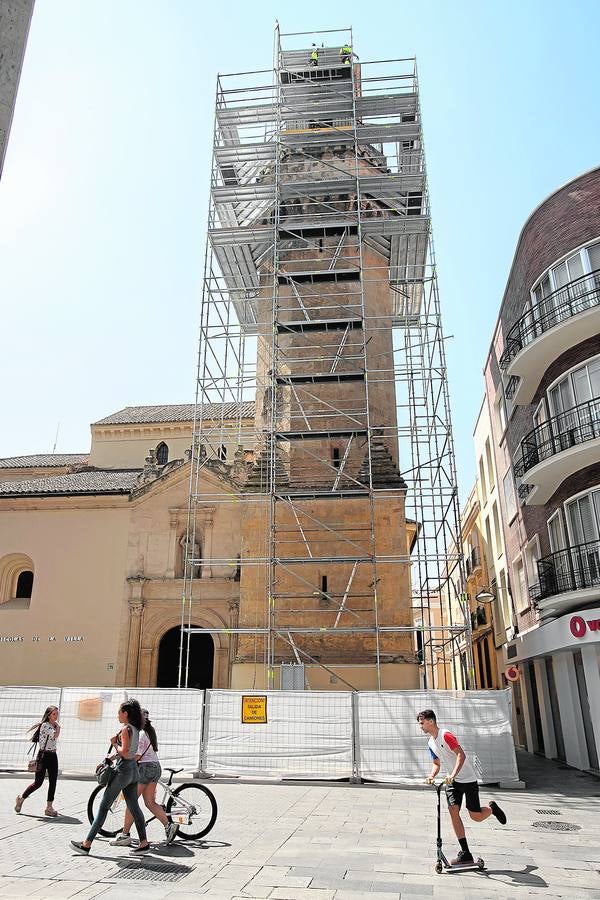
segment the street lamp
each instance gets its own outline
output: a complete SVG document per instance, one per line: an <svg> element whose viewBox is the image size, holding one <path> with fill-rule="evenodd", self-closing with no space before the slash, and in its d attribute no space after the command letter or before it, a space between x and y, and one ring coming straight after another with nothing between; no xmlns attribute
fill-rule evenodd
<svg viewBox="0 0 600 900"><path fill-rule="evenodd" d="M483 589L475 596L475 600L479 603L491 603L496 599L496 595L488 589Z"/></svg>

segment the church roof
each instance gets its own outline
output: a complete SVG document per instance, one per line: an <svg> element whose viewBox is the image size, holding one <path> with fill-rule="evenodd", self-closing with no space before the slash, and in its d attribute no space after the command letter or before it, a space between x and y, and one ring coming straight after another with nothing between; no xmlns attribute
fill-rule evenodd
<svg viewBox="0 0 600 900"><path fill-rule="evenodd" d="M128 494L134 486L137 478L141 470L97 470L91 469L82 472L16 481L0 482L0 497L15 496L121 494Z"/></svg>
<svg viewBox="0 0 600 900"><path fill-rule="evenodd" d="M192 422L194 415L195 404L172 404L170 405L138 406L130 406L116 412L92 424L95 425L140 424L182 422ZM205 404L203 414L204 419L236 419L239 415L243 418L250 418L254 417L255 407L254 402L248 402L219 404Z"/></svg>
<svg viewBox="0 0 600 900"><path fill-rule="evenodd" d="M88 454L56 454L36 454L19 456L4 458L0 459L0 469L44 467L57 467L73 465L85 465L88 460Z"/></svg>

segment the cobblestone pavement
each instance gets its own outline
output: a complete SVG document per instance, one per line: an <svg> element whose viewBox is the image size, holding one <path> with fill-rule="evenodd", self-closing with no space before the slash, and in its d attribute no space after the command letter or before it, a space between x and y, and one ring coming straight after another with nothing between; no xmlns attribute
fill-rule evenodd
<svg viewBox="0 0 600 900"><path fill-rule="evenodd" d="M151 854L139 860L126 848L110 847L107 839L96 840L90 858L72 854L69 839L82 839L86 831L85 808L92 781L59 780L56 805L63 815L55 821L42 816L46 794L41 790L27 801L20 816L13 813L14 798L27 782L26 776L0 778L0 897L62 898L128 900L133 896L187 900L205 895L212 900L267 898L274 900L355 900L373 896L381 900L451 897L478 898L540 896L551 898L600 898L600 837L599 810L600 780L541 759L520 756L520 769L528 790L514 793L483 789L483 799L494 796L506 810L510 821L504 828L495 821L466 825L472 850L486 860L485 872L435 875L435 795L433 790L338 784L218 784L212 786L219 803L219 817L213 830L203 841L160 844L162 829L154 823L150 826ZM457 850L445 813L444 825L448 855ZM553 823L576 825L577 831L545 830Z"/></svg>

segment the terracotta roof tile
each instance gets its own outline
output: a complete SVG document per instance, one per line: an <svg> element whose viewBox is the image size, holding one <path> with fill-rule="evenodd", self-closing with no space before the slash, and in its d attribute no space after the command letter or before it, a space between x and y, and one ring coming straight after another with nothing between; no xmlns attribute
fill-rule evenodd
<svg viewBox="0 0 600 900"><path fill-rule="evenodd" d="M80 472L18 481L0 482L0 497L19 496L97 494L125 494L131 491L141 470L92 470Z"/></svg>
<svg viewBox="0 0 600 900"><path fill-rule="evenodd" d="M44 467L57 467L73 465L84 465L88 463L89 454L31 454L0 459L0 469Z"/></svg>
<svg viewBox="0 0 600 900"><path fill-rule="evenodd" d="M138 406L127 407L112 414L92 424L95 425L128 424L143 424L193 421L195 404L174 404L172 405ZM236 419L239 414L245 418L253 418L255 409L254 401L240 403L212 404L206 404L204 408L203 417L210 419Z"/></svg>

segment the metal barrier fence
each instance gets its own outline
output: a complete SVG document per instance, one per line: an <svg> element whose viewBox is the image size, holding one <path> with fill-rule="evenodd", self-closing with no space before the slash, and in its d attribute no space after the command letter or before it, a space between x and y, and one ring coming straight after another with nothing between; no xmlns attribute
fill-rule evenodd
<svg viewBox="0 0 600 900"><path fill-rule="evenodd" d="M467 754L473 759L482 783L518 781L518 774L511 730L511 691L396 691L366 692L254 691L100 688L0 687L0 770L21 771L26 768L29 745L24 734L50 704L60 706L59 764L62 771L90 774L106 752L110 736L116 734L118 704L134 695L149 712L159 738L159 755L164 766L180 767L210 776L226 776L334 780L361 778L381 782L420 783L431 767L426 739L416 723L417 711L429 707L436 711L439 725L455 732ZM242 697L267 698L260 714L266 711L266 721L242 722Z"/></svg>

